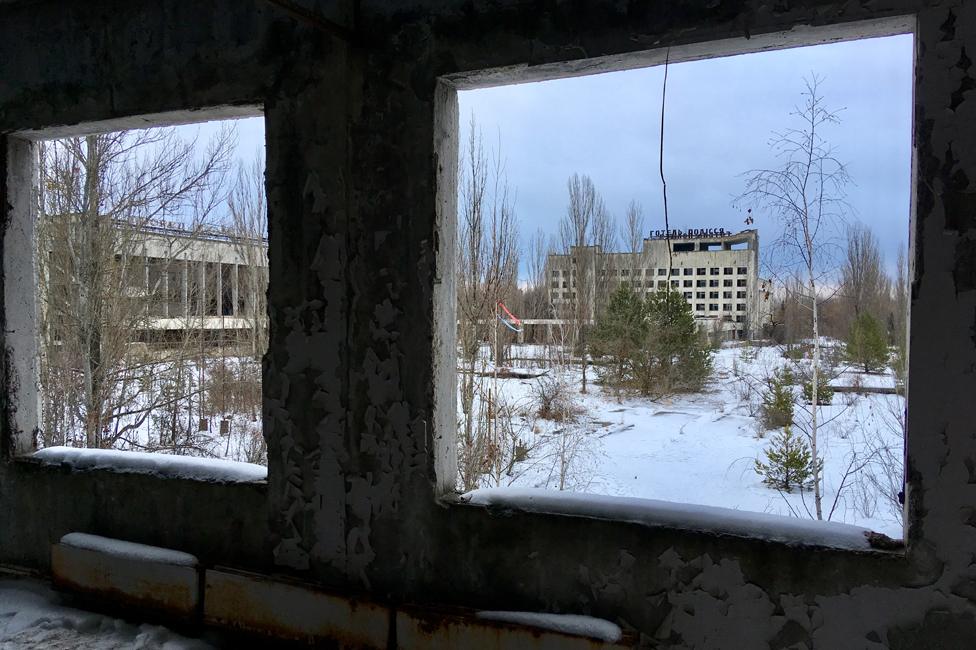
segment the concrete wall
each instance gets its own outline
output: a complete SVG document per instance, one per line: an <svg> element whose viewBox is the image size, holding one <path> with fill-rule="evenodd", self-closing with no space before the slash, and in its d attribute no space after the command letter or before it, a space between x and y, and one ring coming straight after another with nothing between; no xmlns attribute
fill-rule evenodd
<svg viewBox="0 0 976 650"><path fill-rule="evenodd" d="M20 1L0 2L0 135L0 178L16 180L23 171L9 148L11 132L152 114L222 106L263 104L267 123L271 342L265 365L265 426L270 459L269 485L218 485L103 472L73 473L9 457L17 439L14 397L31 387L11 384L17 338L7 330L15 315L4 312L3 460L0 465L0 561L47 569L50 544L72 529L192 551L204 562L290 573L349 592L365 592L380 599L594 614L638 630L647 646L686 648L870 648L967 647L976 634L976 399L976 69L976 4L968 0L757 0L654 3L518 1L284 2L300 10L286 11L262 0ZM843 28L856 21L917 13L916 170L908 451L909 532L907 553L851 552L557 514L506 513L434 500L451 479L449 417L454 398L444 357L451 350L451 197L457 113L452 88L660 62L668 44L674 60L899 30L905 21ZM16 203L6 182L0 186L0 206ZM3 283L13 282L5 262Z"/></svg>

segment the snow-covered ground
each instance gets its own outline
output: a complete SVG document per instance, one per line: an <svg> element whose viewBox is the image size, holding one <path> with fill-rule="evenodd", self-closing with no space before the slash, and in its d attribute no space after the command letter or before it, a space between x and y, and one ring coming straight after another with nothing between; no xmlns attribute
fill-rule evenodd
<svg viewBox="0 0 976 650"><path fill-rule="evenodd" d="M151 458L139 460L134 454L125 457L135 462L152 464L152 459L169 455L232 460L238 463L266 465L266 447L262 432L260 408L260 366L250 358L227 355L207 358L203 364L191 358L179 369L175 363L162 361L137 366L136 370L118 373L119 379L114 383L112 397L107 403L112 413L102 432L104 446L127 452L137 452ZM87 443L83 425L82 408L69 401L78 397L57 395L50 401L56 408L45 408L46 417L58 416L56 420L44 423L44 433L38 439L38 447L85 447ZM94 456L87 456L85 462L91 463Z"/></svg>
<svg viewBox="0 0 976 650"><path fill-rule="evenodd" d="M482 487L531 487L697 504L810 519L815 511L812 490L782 493L766 485L754 469L756 459L765 460L764 452L775 432L764 431L758 420L764 378L777 368L796 365L784 358L777 346L727 346L715 352L713 374L704 392L660 400L619 395L591 381L586 395L580 393L581 369L537 368L544 376L533 379L486 379L510 414L511 430L518 434L528 456L484 479ZM898 539L904 536L896 493L901 490L904 398L899 395L836 393L831 404L819 408L819 452L824 464L824 519L866 527ZM544 382L561 381L577 413L575 421L556 422L538 417L538 394ZM866 375L838 365L831 385L895 386L892 374ZM809 420L809 406L803 404L796 388L796 430ZM525 358L539 350L514 350L512 355Z"/></svg>
<svg viewBox="0 0 976 650"><path fill-rule="evenodd" d="M542 373L539 378L492 378L490 363L479 364L481 396L492 390L501 426L491 434L504 442L492 453L501 458L474 487L529 487L723 507L753 512L807 518L815 511L811 490L782 493L764 484L754 468L756 459L762 460L775 432L765 431L759 423L761 397L766 379L778 368L802 370L775 346L727 346L715 352L713 372L704 392L659 400L623 395L594 383L595 371L590 367L587 394L580 394L581 370L578 365L561 366L553 362L569 360L554 347L526 345L512 348L513 366L521 375ZM819 453L824 462L824 518L865 527L899 539L903 534L897 493L901 490L904 398L895 394L836 392L831 405L820 407ZM266 464L261 422L254 409L210 414L208 431L196 431L199 408L189 401L175 413L183 429L177 445L169 446L155 427L166 424L166 418L148 417L132 429L116 448ZM830 385L894 388L893 373L865 374L838 364ZM565 398L572 417L557 421L539 416L539 393L554 388ZM796 388L796 433L800 433L810 414ZM159 454L131 454L131 459L152 470ZM72 459L80 464L105 463L102 456L88 454ZM64 462L69 450L49 450L52 462ZM248 480L260 480L261 467L249 466ZM219 432L219 420L229 419L228 436ZM838 345L827 341L828 351L840 352ZM67 445L83 443L76 435ZM239 360L226 359L231 368Z"/></svg>
<svg viewBox="0 0 976 650"><path fill-rule="evenodd" d="M133 623L65 606L60 596L41 583L27 579L0 579L0 650L78 650L204 650L217 647L203 641L184 637L164 627Z"/></svg>

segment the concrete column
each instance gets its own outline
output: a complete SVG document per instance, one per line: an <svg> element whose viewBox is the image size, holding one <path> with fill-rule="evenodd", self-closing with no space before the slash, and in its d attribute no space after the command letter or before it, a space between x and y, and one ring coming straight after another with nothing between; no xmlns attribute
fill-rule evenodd
<svg viewBox="0 0 976 650"><path fill-rule="evenodd" d="M223 266L221 261L217 261L214 268L216 281L215 303L216 307L216 316L223 316L223 277L222 270Z"/></svg>
<svg viewBox="0 0 976 650"><path fill-rule="evenodd" d="M188 318L190 314L189 299L189 282L190 264L188 259L183 259L182 286L182 298L183 314L184 318Z"/></svg>
<svg viewBox="0 0 976 650"><path fill-rule="evenodd" d="M163 308L162 313L164 318L169 318L169 274L170 276L169 265L173 263L170 261L163 267L162 278L162 296Z"/></svg>
<svg viewBox="0 0 976 650"><path fill-rule="evenodd" d="M245 311L256 320L262 317L263 311L258 288L259 284L255 275L256 272L255 267L249 267L248 271L250 274L250 280L248 284L249 298L249 304Z"/></svg>
<svg viewBox="0 0 976 650"><path fill-rule="evenodd" d="M206 263L203 261L198 261L199 286L198 291L198 313L201 318L201 324L202 322L202 318L206 316L206 302L207 294L206 271Z"/></svg>
<svg viewBox="0 0 976 650"><path fill-rule="evenodd" d="M235 263L232 267L231 277L232 285L232 295L231 299L232 303L232 314L236 317L241 315L238 312L239 282L239 277L240 265Z"/></svg>
<svg viewBox="0 0 976 650"><path fill-rule="evenodd" d="M149 269L148 256L144 247L142 258L142 269L144 293L143 306L144 316L148 318L149 314L150 295L149 274Z"/></svg>

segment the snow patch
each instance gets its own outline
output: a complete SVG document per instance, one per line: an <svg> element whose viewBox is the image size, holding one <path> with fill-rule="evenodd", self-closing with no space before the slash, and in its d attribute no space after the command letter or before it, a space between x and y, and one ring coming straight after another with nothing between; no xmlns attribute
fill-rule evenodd
<svg viewBox="0 0 976 650"><path fill-rule="evenodd" d="M515 414L504 424L518 435L526 453L506 473L485 477L477 487L520 487L570 491L701 505L804 519L814 511L813 494L810 490L781 492L765 484L755 469L755 459L763 460L775 434L761 426L760 406L766 378L779 368L795 367L777 346L728 346L714 354L715 372L703 392L656 400L623 394L594 384L586 394L580 394L581 371L578 366L551 370L563 383L567 398L580 410L575 421L553 421L538 417L538 390L531 381L497 380L498 400ZM822 406L817 448L824 466L822 490L825 512L833 521L871 529L894 539L903 538L902 507L896 498L902 482L904 396L897 395L837 393L831 406ZM536 346L512 346L514 356L528 364L542 364L554 354ZM809 406L797 403L796 416L799 424L809 423ZM871 461L854 476L848 475L848 468L860 466L866 459ZM842 370L838 383L853 373ZM532 352L542 356L534 361L527 358ZM800 385L793 385L793 393L799 398ZM884 381L895 382L890 371ZM486 408L479 400L474 408Z"/></svg>
<svg viewBox="0 0 976 650"><path fill-rule="evenodd" d="M133 625L120 620L61 605L59 596L46 586L33 580L0 580L0 648L84 648L88 650L116 650L120 648L160 649L169 650L207 650L215 647L208 643L180 636L166 628L152 625Z"/></svg>
<svg viewBox="0 0 976 650"><path fill-rule="evenodd" d="M63 447L49 447L36 452L31 456L48 464L62 464L77 470L103 469L120 472L148 474L166 477L218 482L252 482L267 480L267 468L254 464L228 460L169 455L170 454Z"/></svg>
<svg viewBox="0 0 976 650"><path fill-rule="evenodd" d="M188 553L147 545L83 533L74 532L64 535L61 539L61 544L75 548L94 551L117 557L133 560L164 564L197 567L198 561L196 557Z"/></svg>
<svg viewBox="0 0 976 650"><path fill-rule="evenodd" d="M476 505L533 512L565 514L577 516L623 521L651 526L672 528L756 538L794 545L812 545L863 551L869 550L868 529L841 523L809 520L709 506L685 504L631 497L618 497L530 488L485 488L468 492L460 497L462 501Z"/></svg>
<svg viewBox="0 0 976 650"><path fill-rule="evenodd" d="M569 615L512 611L479 611L476 615L479 619L519 624L571 635L584 636L611 643L617 642L622 637L622 632L619 626L607 620L581 615Z"/></svg>

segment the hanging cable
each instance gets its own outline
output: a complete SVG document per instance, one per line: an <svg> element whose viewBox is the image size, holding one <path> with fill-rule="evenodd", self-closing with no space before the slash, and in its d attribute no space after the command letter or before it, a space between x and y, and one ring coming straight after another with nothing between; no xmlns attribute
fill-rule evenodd
<svg viewBox="0 0 976 650"><path fill-rule="evenodd" d="M662 186L665 229L665 237L668 254L668 260L666 282L666 286L670 291L671 283L671 273L673 261L670 234L669 218L667 196L667 187L664 172L663 156L664 144L665 122L665 108L670 48L667 49L665 59L662 92L660 126L659 157L659 170Z"/></svg>

